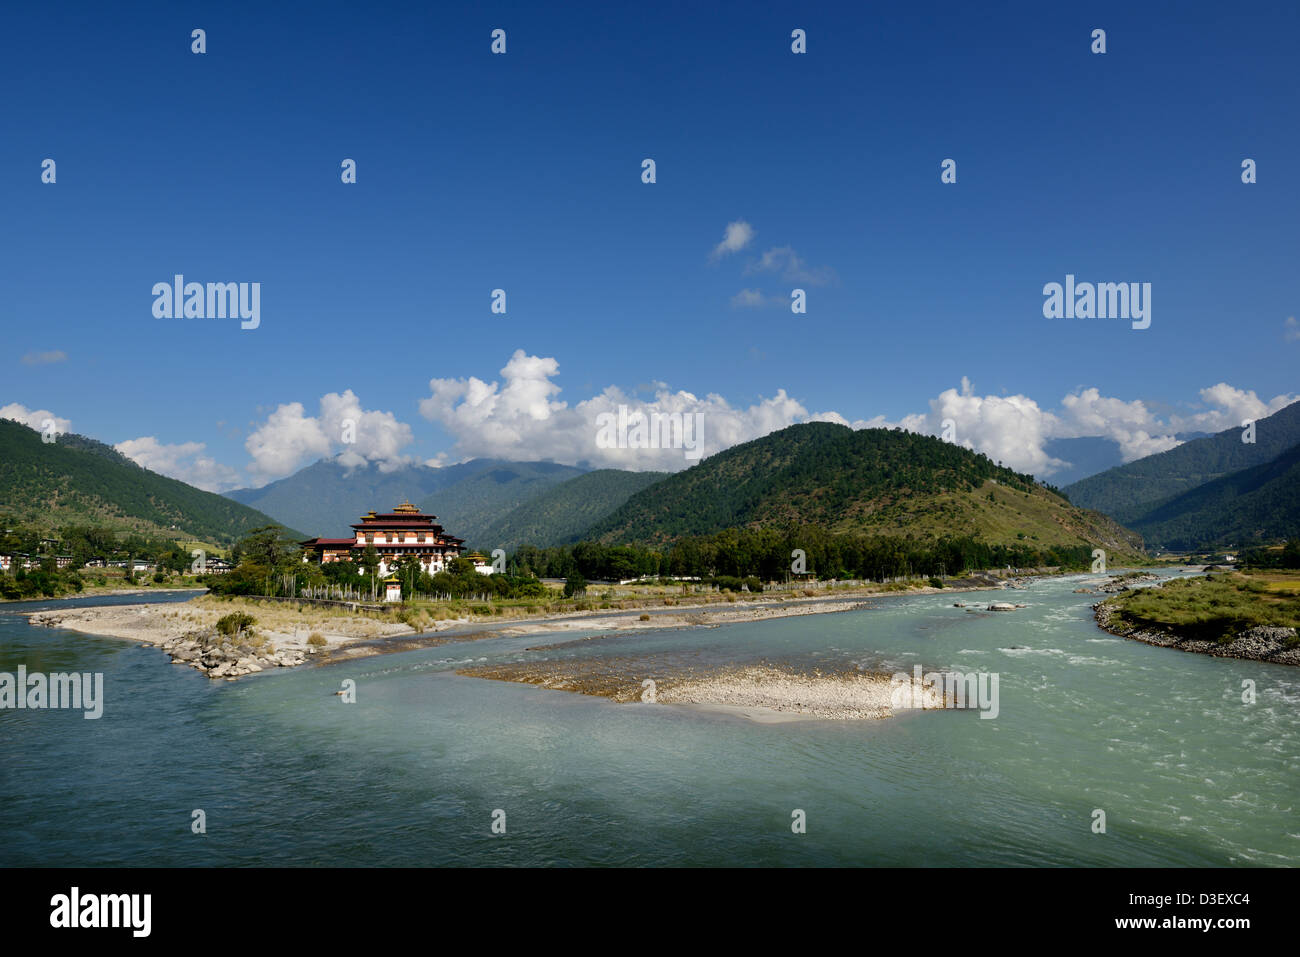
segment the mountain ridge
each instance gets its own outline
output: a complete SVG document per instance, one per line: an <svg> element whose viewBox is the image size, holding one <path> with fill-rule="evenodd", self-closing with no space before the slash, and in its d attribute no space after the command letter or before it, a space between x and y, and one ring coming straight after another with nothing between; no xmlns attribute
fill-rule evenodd
<svg viewBox="0 0 1300 957"><path fill-rule="evenodd" d="M115 530L178 540L210 541L229 545L255 527L279 523L261 511L144 468L110 446L86 436L66 432L47 444L38 432L16 421L0 418L0 507L20 522L51 531L61 526L80 524L104 525Z"/></svg>

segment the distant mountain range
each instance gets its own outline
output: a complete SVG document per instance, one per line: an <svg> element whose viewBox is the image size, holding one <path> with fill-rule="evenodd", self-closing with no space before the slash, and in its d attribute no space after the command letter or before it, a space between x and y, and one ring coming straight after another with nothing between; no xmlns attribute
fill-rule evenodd
<svg viewBox="0 0 1300 957"><path fill-rule="evenodd" d="M831 530L932 538L944 535L976 536L989 543L1088 544L1119 554L1136 554L1143 547L1138 533L1158 548L1179 550L1254 544L1300 534L1300 402L1255 423L1255 442L1243 443L1240 428L1193 439L1170 451L1107 469L1066 486L1068 501L1026 476L949 442L900 430L859 430L829 423L803 423L725 450L679 473L643 473L536 462L479 459L442 468L413 465L386 471L374 465L350 468L328 458L264 487L214 495L144 469L105 444L72 434L44 444L39 433L14 421L0 420L0 509L21 522L53 530L63 524L96 523L147 534L228 544L255 527L276 521L296 537L345 535L362 514L410 500L471 546L483 550L564 544L586 539L654 544L731 529L814 525ZM1120 449L1108 438L1084 438L1051 442L1048 453L1071 462L1073 470L1089 470L1117 456Z"/></svg>
<svg viewBox="0 0 1300 957"><path fill-rule="evenodd" d="M349 526L370 510L386 510L407 501L434 515L449 532L473 544L492 540L483 538L487 528L526 501L567 480L585 474L586 469L543 462L517 463L484 458L440 468L414 464L385 472L375 465L346 467L331 459L323 459L288 477L256 489L242 489L225 493L230 498L273 515L284 524L312 530L310 534L331 537L350 534Z"/></svg>
<svg viewBox="0 0 1300 957"><path fill-rule="evenodd" d="M678 474L644 473L482 459L440 469L417 465L385 472L374 466L350 469L326 459L265 488L228 493L231 497L272 514L284 522L324 535L341 535L366 511L412 501L435 515L448 530L476 548L513 550L524 544L549 546L596 538L608 542L663 543L685 535L706 535L732 528L787 527L811 524L834 530L933 538L948 534L978 536L991 543L1086 544L1128 554L1141 552L1141 540L1104 516L1072 506L1028 477L994 464L986 457L932 437L882 429L859 431L829 423L809 423L791 427L724 451Z"/></svg>
<svg viewBox="0 0 1300 957"><path fill-rule="evenodd" d="M93 524L152 537L230 544L254 528L274 523L268 515L213 493L209 493L145 469L107 445L77 434L60 434L54 442L44 443L41 434L22 424L0 418L0 511L27 525L52 532L63 525Z"/></svg>
<svg viewBox="0 0 1300 957"><path fill-rule="evenodd" d="M1106 471L1070 485L1063 490L1074 504L1104 512L1143 535L1150 546L1177 550L1234 547L1277 540L1295 534L1300 510L1300 482L1294 481L1294 452L1300 444L1300 403L1294 403L1255 423L1254 442L1243 442L1243 428L1233 428Z"/></svg>

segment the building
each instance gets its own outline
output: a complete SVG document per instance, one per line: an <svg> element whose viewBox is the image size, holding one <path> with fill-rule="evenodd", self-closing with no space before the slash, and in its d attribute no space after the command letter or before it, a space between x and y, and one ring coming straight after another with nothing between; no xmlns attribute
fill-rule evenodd
<svg viewBox="0 0 1300 957"><path fill-rule="evenodd" d="M347 561L359 562L368 547L373 546L379 556L379 576L388 576L399 560L410 556L418 559L421 569L430 574L442 571L450 560L459 556L463 540L450 535L435 520L436 516L421 513L418 507L408 502L395 507L392 512L377 514L373 511L362 517L359 523L352 525L353 535L348 538L315 538L300 543L305 551L303 560L324 563Z"/></svg>
<svg viewBox="0 0 1300 957"><path fill-rule="evenodd" d="M204 569L207 574L224 574L232 571L235 566L227 560L218 557L204 558Z"/></svg>
<svg viewBox="0 0 1300 957"><path fill-rule="evenodd" d="M477 573L485 575L491 575L495 572L493 566L489 562L486 556L479 552L471 552L464 556L468 560L472 562Z"/></svg>

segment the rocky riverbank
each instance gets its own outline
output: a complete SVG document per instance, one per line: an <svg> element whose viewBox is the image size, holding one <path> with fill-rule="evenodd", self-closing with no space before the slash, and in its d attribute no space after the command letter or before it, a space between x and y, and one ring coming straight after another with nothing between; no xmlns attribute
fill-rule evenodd
<svg viewBox="0 0 1300 957"><path fill-rule="evenodd" d="M1153 645L1209 655L1300 666L1300 646L1287 647L1288 640L1296 638L1297 630L1289 627L1257 626L1237 634L1232 641L1223 643L1181 636L1171 629L1157 629L1133 625L1119 619L1113 606L1104 601L1093 606L1097 625L1109 633Z"/></svg>
<svg viewBox="0 0 1300 957"><path fill-rule="evenodd" d="M232 679L276 667L293 667L356 642L396 635L412 635L415 630L405 624L384 622L358 616L321 616L295 612L292 608L257 610L255 627L230 636L221 634L215 625L231 609L208 598L196 602L101 606L39 611L26 615L33 625L58 628L133 641L165 651L174 663L190 666L212 678Z"/></svg>

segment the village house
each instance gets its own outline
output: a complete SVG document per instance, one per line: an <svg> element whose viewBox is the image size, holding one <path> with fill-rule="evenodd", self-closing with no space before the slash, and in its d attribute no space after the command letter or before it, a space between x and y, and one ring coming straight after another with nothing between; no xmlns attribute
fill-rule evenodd
<svg viewBox="0 0 1300 957"><path fill-rule="evenodd" d="M304 550L304 561L327 563L346 561L359 562L367 548L373 546L379 557L378 575L387 577L401 558L416 557L422 571L431 575L444 570L451 559L459 556L463 540L450 535L435 520L436 516L421 513L418 507L408 502L395 507L392 512L377 514L373 511L362 517L359 523L352 525L353 535L348 538L314 538L300 543Z"/></svg>

